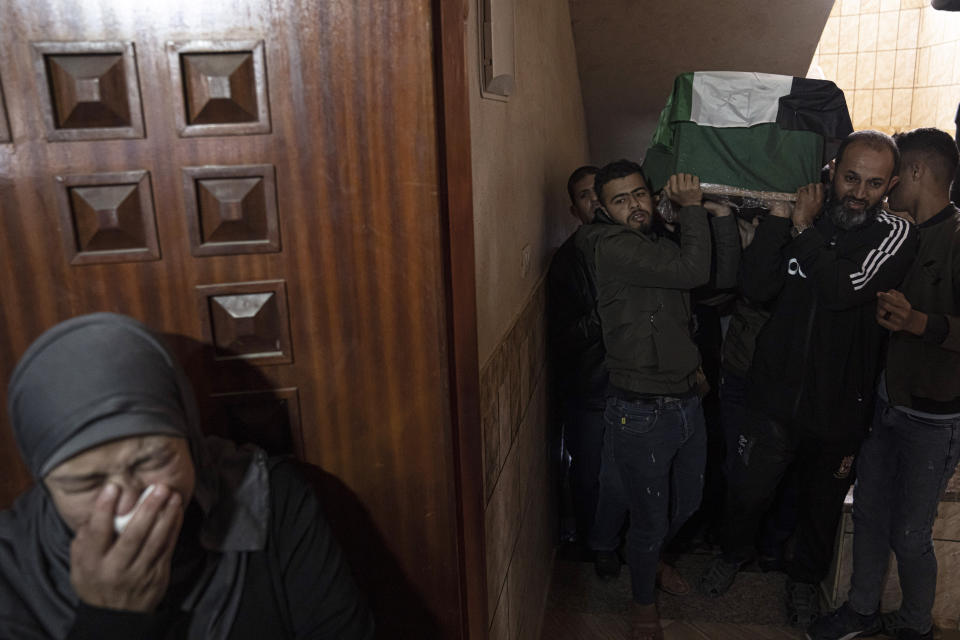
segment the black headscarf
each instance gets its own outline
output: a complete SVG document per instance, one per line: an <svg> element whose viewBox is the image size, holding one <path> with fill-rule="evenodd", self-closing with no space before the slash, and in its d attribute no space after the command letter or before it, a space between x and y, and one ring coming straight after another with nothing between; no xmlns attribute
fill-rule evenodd
<svg viewBox="0 0 960 640"><path fill-rule="evenodd" d="M70 583L69 548L73 535L59 515L41 479L55 466L82 451L120 438L156 434L178 435L188 440L197 478L193 500L202 515L199 527L182 530L178 545L193 545L203 549L205 567L193 584L178 586L188 594L177 604L189 615L189 639L223 640L230 632L243 589L248 553L264 549L269 518L269 490L266 457L260 449L239 449L225 440L202 437L195 400L188 380L177 362L151 332L130 317L107 313L76 317L52 328L33 343L16 366L8 388L8 411L16 442L36 482L8 511L0 512L0 637L64 639L73 622L78 601Z"/></svg>

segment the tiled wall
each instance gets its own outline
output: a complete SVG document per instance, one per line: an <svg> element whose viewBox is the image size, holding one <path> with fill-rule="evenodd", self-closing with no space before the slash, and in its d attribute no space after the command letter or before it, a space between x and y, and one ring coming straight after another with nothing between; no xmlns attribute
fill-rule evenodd
<svg viewBox="0 0 960 640"><path fill-rule="evenodd" d="M844 91L855 129L872 128L891 133L923 126L935 126L953 134L960 94L960 13L932 9L929 0L836 0L814 56L808 76L831 79Z"/></svg>
<svg viewBox="0 0 960 640"><path fill-rule="evenodd" d="M481 408L483 440L487 577L490 621L490 640L513 640L538 637L550 577L555 538L554 480L550 462L552 434L550 429L545 364L545 302L544 285L542 279L513 325L481 370Z"/></svg>
<svg viewBox="0 0 960 640"><path fill-rule="evenodd" d="M943 629L957 629L960 616L960 502L946 501L940 503L938 516L933 529L933 540L938 563L936 598L932 612L935 624ZM831 608L840 606L847 598L852 570L853 524L849 505L843 516L837 539L837 552L831 572L824 584L824 590ZM899 606L901 597L895 559L891 555L890 568L886 577L881 605L883 611L895 610Z"/></svg>

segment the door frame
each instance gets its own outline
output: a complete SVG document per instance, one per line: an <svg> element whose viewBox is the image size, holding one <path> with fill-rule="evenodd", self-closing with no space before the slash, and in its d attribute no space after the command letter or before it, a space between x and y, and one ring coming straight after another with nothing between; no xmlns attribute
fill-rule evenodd
<svg viewBox="0 0 960 640"><path fill-rule="evenodd" d="M453 452L457 502L461 619L462 637L475 640L488 638L488 623L482 476L482 439L480 418L474 234L469 99L467 80L466 31L470 0L434 0L434 40L437 81L438 129L441 194L446 265L444 270L447 298L451 422L453 426Z"/></svg>

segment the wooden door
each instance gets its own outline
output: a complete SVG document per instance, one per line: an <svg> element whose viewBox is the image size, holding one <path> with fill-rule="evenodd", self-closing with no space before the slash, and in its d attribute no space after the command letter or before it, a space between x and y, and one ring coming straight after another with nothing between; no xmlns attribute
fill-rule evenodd
<svg viewBox="0 0 960 640"><path fill-rule="evenodd" d="M0 297L0 373L4 387L17 357L41 331L72 315L104 310L130 314L164 333L194 379L209 430L259 441L321 467L328 509L378 612L384 637L460 637L465 635L468 602L482 602L477 522L464 512L463 490L472 506L479 448L461 457L457 388L469 410L476 384L450 370L457 351L469 355L470 336L451 327L451 279L473 284L471 274L451 274L443 170L452 147L442 145L444 110L439 103L432 2L199 0L7 0L0 5ZM5 422L0 432L0 504L7 505L29 482Z"/></svg>

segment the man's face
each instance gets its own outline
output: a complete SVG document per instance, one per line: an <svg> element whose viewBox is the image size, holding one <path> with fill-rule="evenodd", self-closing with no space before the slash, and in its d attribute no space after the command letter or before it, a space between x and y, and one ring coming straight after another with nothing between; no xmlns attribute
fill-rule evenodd
<svg viewBox="0 0 960 640"><path fill-rule="evenodd" d="M583 177L575 183L573 191L574 197L571 207L571 213L576 217L584 224L593 223L597 210L601 207L594 191L594 183L595 175L591 174Z"/></svg>
<svg viewBox="0 0 960 640"><path fill-rule="evenodd" d="M114 483L119 489L116 515L126 514L132 508L145 488L152 484L162 484L181 496L181 505L187 505L192 497L195 484L195 471L187 439L166 435L153 435L126 438L107 443L80 453L57 466L43 479L60 515L71 530L75 532L90 520L98 494L107 483Z"/></svg>
<svg viewBox="0 0 960 640"><path fill-rule="evenodd" d="M604 185L601 202L607 212L616 222L645 233L651 229L653 221L653 203L651 195L642 177L638 172L625 177L611 180Z"/></svg>
<svg viewBox="0 0 960 640"><path fill-rule="evenodd" d="M896 184L898 177L892 175L894 160L892 153L885 149L876 149L864 143L854 143L846 148L841 162L831 169L831 173L833 192L828 212L836 226L849 230L860 226L877 215L884 195Z"/></svg>

